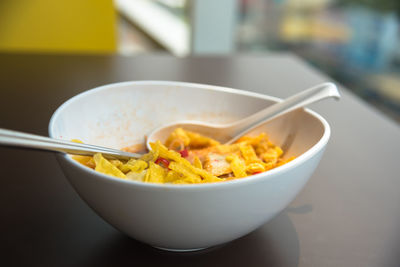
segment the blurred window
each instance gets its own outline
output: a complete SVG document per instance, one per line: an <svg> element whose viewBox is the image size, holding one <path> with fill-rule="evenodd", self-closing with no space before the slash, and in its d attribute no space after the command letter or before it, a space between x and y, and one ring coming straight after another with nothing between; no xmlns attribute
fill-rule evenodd
<svg viewBox="0 0 400 267"><path fill-rule="evenodd" d="M378 1L358 0L243 0L240 3L240 18L237 39L237 50L242 51L289 50L294 52L332 77L353 90L362 97L380 108L395 119L400 122L400 40L399 36L400 26L400 0L384 0Z"/></svg>

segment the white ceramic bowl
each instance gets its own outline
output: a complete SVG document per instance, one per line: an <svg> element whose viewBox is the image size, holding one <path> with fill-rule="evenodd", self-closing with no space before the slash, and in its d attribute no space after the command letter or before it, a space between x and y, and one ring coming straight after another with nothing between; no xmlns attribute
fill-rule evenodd
<svg viewBox="0 0 400 267"><path fill-rule="evenodd" d="M306 183L318 164L330 135L329 125L321 116L309 110L298 110L257 128L254 132L266 131L273 142L287 149L286 156L297 156L293 161L272 170L246 178L221 183L190 185L151 184L124 180L104 175L82 165L63 154L57 154L57 158L65 174L78 193L102 218L121 231L134 238L155 247L173 250L195 250L225 243L238 238L258 228L284 209L295 197ZM52 117L49 126L50 137L65 139L80 139L86 143L118 148L142 142L146 134L160 125L179 120L193 119L221 123L227 123L251 114L279 100L273 97L228 88L206 85L175 82L153 81L139 81L112 84L99 87L80 94L72 98L59 107Z"/></svg>

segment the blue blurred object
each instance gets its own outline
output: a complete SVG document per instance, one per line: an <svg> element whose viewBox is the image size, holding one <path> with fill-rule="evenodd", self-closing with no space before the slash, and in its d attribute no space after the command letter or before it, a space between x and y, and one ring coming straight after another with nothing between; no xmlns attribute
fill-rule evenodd
<svg viewBox="0 0 400 267"><path fill-rule="evenodd" d="M349 66L372 71L381 71L386 69L389 65L395 53L398 40L398 23L395 11L388 13L382 13L363 7L353 6L346 10L348 21L352 32L352 36L349 43L344 47L344 52L348 62L346 62Z"/></svg>

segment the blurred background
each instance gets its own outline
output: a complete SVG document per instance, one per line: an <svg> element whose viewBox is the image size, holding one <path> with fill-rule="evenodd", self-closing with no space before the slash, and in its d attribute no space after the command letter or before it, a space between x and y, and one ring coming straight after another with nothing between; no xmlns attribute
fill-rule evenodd
<svg viewBox="0 0 400 267"><path fill-rule="evenodd" d="M318 69L332 77L400 124L400 0L199 0L16 0L1 0L0 5L0 53L25 53L120 54L126 56L132 56L145 53L168 53L180 57L195 55L224 55L250 53L259 54L272 51L288 51L294 53Z"/></svg>

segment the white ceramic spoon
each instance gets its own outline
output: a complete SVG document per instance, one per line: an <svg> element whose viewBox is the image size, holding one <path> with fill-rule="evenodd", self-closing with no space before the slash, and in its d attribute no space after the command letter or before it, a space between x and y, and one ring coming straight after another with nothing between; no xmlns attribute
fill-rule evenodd
<svg viewBox="0 0 400 267"><path fill-rule="evenodd" d="M282 101L266 108L250 116L233 123L221 125L218 125L200 121L194 121L190 120L184 121L180 121L165 125L156 129L149 134L146 144L148 149L150 149L150 142L154 142L158 140L164 141L173 130L179 127L211 137L225 144L230 144L256 127L272 119L292 111L323 99L332 97L338 100L340 96L339 92L335 84L331 83L324 83L305 90Z"/></svg>

